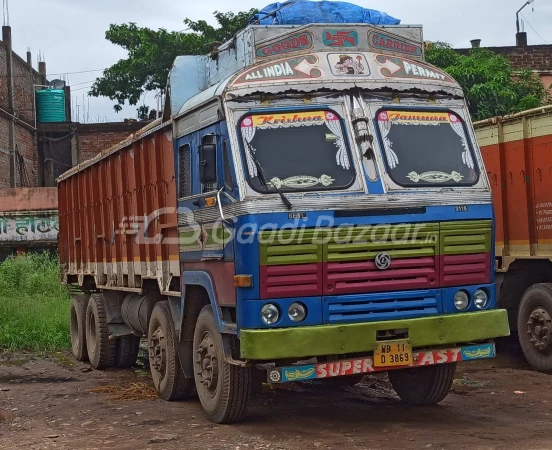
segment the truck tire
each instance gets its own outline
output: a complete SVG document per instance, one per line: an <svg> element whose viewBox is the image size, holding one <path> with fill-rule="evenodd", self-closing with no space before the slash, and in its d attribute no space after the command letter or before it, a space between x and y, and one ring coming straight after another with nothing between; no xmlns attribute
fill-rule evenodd
<svg viewBox="0 0 552 450"><path fill-rule="evenodd" d="M408 369L389 371L388 375L391 383L395 391L403 402L413 405L425 405L436 404L443 400L449 393L454 380L456 369L456 363L452 363Z"/></svg>
<svg viewBox="0 0 552 450"><path fill-rule="evenodd" d="M90 295L84 294L72 296L70 312L70 332L72 351L75 358L79 361L88 361L88 354L86 344L86 327L85 322L86 312Z"/></svg>
<svg viewBox="0 0 552 450"><path fill-rule="evenodd" d="M536 370L547 373L552 373L552 285L548 284L536 284L527 289L522 298L519 309L518 318L518 334L521 347L525 357L529 364Z"/></svg>
<svg viewBox="0 0 552 450"><path fill-rule="evenodd" d="M117 345L114 366L118 368L124 369L132 367L136 363L140 347L140 337L130 334L131 335L120 336L117 341Z"/></svg>
<svg viewBox="0 0 552 450"><path fill-rule="evenodd" d="M150 368L154 385L160 398L167 401L175 401L193 397L195 393L194 381L190 378L185 378L179 359L177 345L177 338L169 306L167 301L161 301L156 304L153 310L150 320L148 330L148 349Z"/></svg>
<svg viewBox="0 0 552 450"><path fill-rule="evenodd" d="M102 294L92 294L88 303L86 314L86 342L89 359L92 366L96 369L103 369L113 367L116 351L116 340L110 340L106 313L105 302Z"/></svg>
<svg viewBox="0 0 552 450"><path fill-rule="evenodd" d="M194 336L194 368L196 389L203 408L210 420L216 423L232 423L242 420L246 415L252 392L252 369L241 367L227 363L224 357L222 337L219 333L211 307L207 305L202 309L197 320ZM231 336L233 353L237 350L237 344L235 336Z"/></svg>

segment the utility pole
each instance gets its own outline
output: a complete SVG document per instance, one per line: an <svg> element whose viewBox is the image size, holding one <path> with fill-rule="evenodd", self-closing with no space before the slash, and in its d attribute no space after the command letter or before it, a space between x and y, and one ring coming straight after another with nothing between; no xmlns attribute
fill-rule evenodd
<svg viewBox="0 0 552 450"><path fill-rule="evenodd" d="M534 0L527 0L525 4L516 12L516 31L517 29L516 38L516 46L521 47L526 47L527 45L527 33L523 31L521 31L520 24L519 15L524 8L534 2Z"/></svg>

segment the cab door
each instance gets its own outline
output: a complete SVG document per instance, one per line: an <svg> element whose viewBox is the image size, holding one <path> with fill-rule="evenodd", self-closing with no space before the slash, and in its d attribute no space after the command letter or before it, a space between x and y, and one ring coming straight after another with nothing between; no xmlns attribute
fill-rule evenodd
<svg viewBox="0 0 552 450"><path fill-rule="evenodd" d="M219 188L223 185L222 167L222 150L221 127L220 123L204 129L198 133L198 144L195 151L195 156L192 161L195 175L192 185L192 192L193 200L192 207L196 212L195 217L198 224L201 228L201 239L202 260L221 260L224 256L224 226L221 224L217 196Z"/></svg>

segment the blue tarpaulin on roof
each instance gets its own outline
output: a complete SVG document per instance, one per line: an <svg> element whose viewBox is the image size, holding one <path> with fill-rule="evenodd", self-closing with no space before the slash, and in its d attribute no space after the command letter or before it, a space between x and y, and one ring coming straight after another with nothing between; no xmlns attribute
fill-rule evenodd
<svg viewBox="0 0 552 450"><path fill-rule="evenodd" d="M364 8L347 2L328 1L292 0L281 3L273 3L264 8L251 19L250 23L254 24L269 25L304 25L318 23L363 23L377 25L395 25L400 24L400 20L394 18L383 12Z"/></svg>

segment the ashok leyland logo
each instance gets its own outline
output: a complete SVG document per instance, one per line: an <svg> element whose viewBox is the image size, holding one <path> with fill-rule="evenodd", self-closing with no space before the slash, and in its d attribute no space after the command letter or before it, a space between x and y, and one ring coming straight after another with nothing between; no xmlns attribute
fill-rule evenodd
<svg viewBox="0 0 552 450"><path fill-rule="evenodd" d="M376 267L381 270L385 270L389 268L391 263L391 259L390 255L384 252L381 252L376 256L375 261Z"/></svg>

